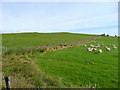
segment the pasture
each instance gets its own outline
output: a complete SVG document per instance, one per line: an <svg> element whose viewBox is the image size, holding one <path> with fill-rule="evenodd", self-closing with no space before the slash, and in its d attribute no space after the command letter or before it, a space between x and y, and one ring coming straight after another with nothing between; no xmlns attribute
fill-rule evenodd
<svg viewBox="0 0 120 90"><path fill-rule="evenodd" d="M118 87L118 38L114 37L106 37L102 36L104 37L98 38L94 41L96 41L105 45L103 46L97 48L103 50L102 54L101 52L99 55L97 51L88 52L87 49L91 43L86 43L87 46L85 48L83 45L70 47L68 48L60 49L53 51L46 51L46 49L41 49L35 50L31 53L23 49L23 51L17 50L6 53L2 55L3 68L3 72L5 76L6 75L13 77L13 81L16 79L22 83L25 83L36 87L55 88L107 88L116 88ZM8 49L15 49L31 47L44 46L48 45L49 46L56 46L60 44L65 44L72 43L81 42L84 40L89 40L90 38L97 37L94 35L65 33L43 33L45 34L39 33L22 33L20 34L6 34L2 35L3 39L2 38L3 46L8 46ZM109 51L105 50L104 46L108 46L111 50ZM114 44L117 48L113 49L109 44ZM12 84L14 88L15 87L25 87L23 86L19 86Z"/></svg>
<svg viewBox="0 0 120 90"><path fill-rule="evenodd" d="M48 75L52 77L57 79L61 79L64 84L68 85L68 87L83 87L87 86L89 87L106 88L110 88L108 87L114 88L118 87L118 49L115 50L110 47L112 51L108 51L104 49L104 45L103 47L98 47L101 48L103 51L103 53L99 54L96 52L98 51L88 52L86 47L78 46L77 47L69 48L52 52L48 52L48 53L39 58L37 63L42 70L43 71ZM106 46L113 43L118 47L117 39L112 37L104 37L99 39L96 41L103 42L105 45ZM87 45L89 45L88 43Z"/></svg>
<svg viewBox="0 0 120 90"><path fill-rule="evenodd" d="M30 47L45 46L55 46L61 44L65 44L74 43L89 39L90 38L97 36L95 35L80 34L66 33L17 33L17 34L15 33L13 34L3 34L2 37L2 44L3 46L7 46L8 49L16 49Z"/></svg>

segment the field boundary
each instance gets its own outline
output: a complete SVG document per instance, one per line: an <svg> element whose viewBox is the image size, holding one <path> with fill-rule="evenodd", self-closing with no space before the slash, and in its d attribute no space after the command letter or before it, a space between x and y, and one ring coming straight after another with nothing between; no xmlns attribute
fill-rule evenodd
<svg viewBox="0 0 120 90"><path fill-rule="evenodd" d="M31 53L34 52L31 50L35 50L44 49L46 50L42 52L45 53L49 51L54 51L62 49L69 48L71 47L85 45L83 44L89 43L97 39L97 38L101 38L101 36L96 36L98 37L93 37L87 40L84 40L79 42L67 44L64 44L56 46L42 46L32 47L24 48L12 49L8 50L10 49L6 49L8 48L4 46L5 48L4 47L2 53L5 54L12 51L24 50L25 52L25 50Z"/></svg>
<svg viewBox="0 0 120 90"><path fill-rule="evenodd" d="M73 43L65 45L59 46L52 46L42 47L47 49L46 50L46 51L41 54L41 56L48 52L59 50L67 48L69 48L77 46L81 46L87 43L91 43L92 42L98 38L101 38L101 36L96 36L98 37L89 38L91 39L80 41L82 42ZM72 45L72 46L71 47L71 45Z"/></svg>

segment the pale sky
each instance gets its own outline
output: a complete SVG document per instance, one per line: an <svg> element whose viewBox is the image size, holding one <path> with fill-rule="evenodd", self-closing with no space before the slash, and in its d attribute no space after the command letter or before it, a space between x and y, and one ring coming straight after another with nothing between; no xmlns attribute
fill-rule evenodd
<svg viewBox="0 0 120 90"><path fill-rule="evenodd" d="M116 2L3 2L2 5L2 29L2 33L6 33L27 32L44 32L42 33L51 32L70 32L79 33L96 34L100 34L104 33L112 35L118 34L118 3Z"/></svg>

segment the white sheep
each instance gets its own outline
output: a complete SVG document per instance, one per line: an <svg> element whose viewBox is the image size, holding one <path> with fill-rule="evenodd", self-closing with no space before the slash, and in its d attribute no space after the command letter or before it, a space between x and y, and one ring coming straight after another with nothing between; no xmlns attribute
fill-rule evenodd
<svg viewBox="0 0 120 90"><path fill-rule="evenodd" d="M90 48L90 47L86 50L90 52L93 51L93 48Z"/></svg>
<svg viewBox="0 0 120 90"><path fill-rule="evenodd" d="M90 43L90 47L93 48L95 46L91 44Z"/></svg>
<svg viewBox="0 0 120 90"><path fill-rule="evenodd" d="M87 45L84 45L85 48Z"/></svg>
<svg viewBox="0 0 120 90"><path fill-rule="evenodd" d="M104 47L107 48L107 46Z"/></svg>
<svg viewBox="0 0 120 90"><path fill-rule="evenodd" d="M113 49L116 49L118 47L113 47Z"/></svg>
<svg viewBox="0 0 120 90"><path fill-rule="evenodd" d="M111 45L114 47L115 47L115 45Z"/></svg>
<svg viewBox="0 0 120 90"><path fill-rule="evenodd" d="M100 44L98 43L95 45L100 46Z"/></svg>
<svg viewBox="0 0 120 90"><path fill-rule="evenodd" d="M102 49L100 49L99 48L98 53L102 53Z"/></svg>
<svg viewBox="0 0 120 90"><path fill-rule="evenodd" d="M111 46L115 47L115 45L111 44L107 46Z"/></svg>
<svg viewBox="0 0 120 90"><path fill-rule="evenodd" d="M110 48L107 47L106 50L109 51L110 51Z"/></svg>
<svg viewBox="0 0 120 90"><path fill-rule="evenodd" d="M107 46L112 46L112 44L111 44Z"/></svg>

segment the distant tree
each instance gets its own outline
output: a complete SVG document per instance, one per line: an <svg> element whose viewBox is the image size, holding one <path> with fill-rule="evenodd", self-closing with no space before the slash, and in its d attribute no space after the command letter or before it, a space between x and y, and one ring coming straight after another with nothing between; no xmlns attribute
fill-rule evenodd
<svg viewBox="0 0 120 90"><path fill-rule="evenodd" d="M105 32L104 34L101 34L101 36L105 36Z"/></svg>
<svg viewBox="0 0 120 90"><path fill-rule="evenodd" d="M117 37L117 35L114 36Z"/></svg>
<svg viewBox="0 0 120 90"><path fill-rule="evenodd" d="M106 35L109 36L109 34Z"/></svg>

